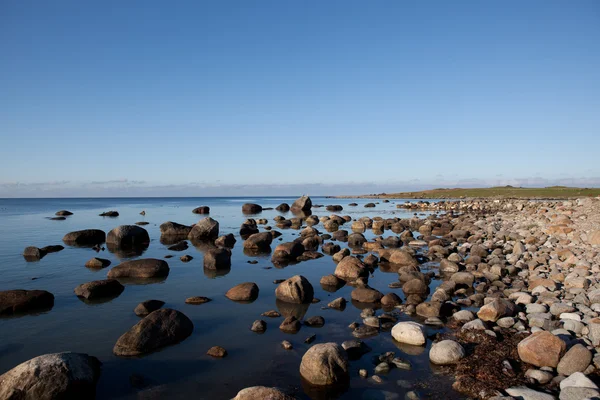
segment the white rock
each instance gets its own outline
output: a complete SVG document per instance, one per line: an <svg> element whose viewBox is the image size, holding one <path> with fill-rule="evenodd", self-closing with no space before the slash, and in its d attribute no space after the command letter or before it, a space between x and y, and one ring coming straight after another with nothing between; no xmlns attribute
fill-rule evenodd
<svg viewBox="0 0 600 400"><path fill-rule="evenodd" d="M582 387L587 388L598 389L597 385L596 385L588 378L581 372L577 372L572 374L561 382L560 385L561 390L568 387Z"/></svg>
<svg viewBox="0 0 600 400"><path fill-rule="evenodd" d="M403 343L420 346L426 344L426 339L423 325L417 323L412 321L404 321L396 324L392 329L391 333L393 338L398 342Z"/></svg>
<svg viewBox="0 0 600 400"><path fill-rule="evenodd" d="M536 391L532 389L525 387L514 387L506 389L507 393L512 396L524 400L554 400L557 398L550 394L545 393Z"/></svg>
<svg viewBox="0 0 600 400"><path fill-rule="evenodd" d="M450 340L444 340L439 342L432 345L429 355L430 361L435 364L440 365L444 365L455 364L461 359L465 356L465 351L462 346L458 343L454 341Z"/></svg>

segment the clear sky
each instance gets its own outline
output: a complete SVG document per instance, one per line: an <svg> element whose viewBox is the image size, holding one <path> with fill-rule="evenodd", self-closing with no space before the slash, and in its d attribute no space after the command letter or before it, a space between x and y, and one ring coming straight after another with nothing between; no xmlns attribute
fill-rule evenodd
<svg viewBox="0 0 600 400"><path fill-rule="evenodd" d="M0 4L0 196L117 194L190 195L242 194L251 187L263 194L291 194L314 190L327 194L401 190L430 186L448 186L504 183L600 185L600 2L595 0L460 1L280 1L53 1L3 0Z"/></svg>

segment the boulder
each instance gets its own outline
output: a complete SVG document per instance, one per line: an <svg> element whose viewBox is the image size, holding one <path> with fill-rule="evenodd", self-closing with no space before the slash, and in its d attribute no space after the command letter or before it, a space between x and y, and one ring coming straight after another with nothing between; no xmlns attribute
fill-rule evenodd
<svg viewBox="0 0 600 400"><path fill-rule="evenodd" d="M259 294L259 290L258 286L254 283L250 282L239 284L230 289L226 294L226 297L234 301L253 301L257 299Z"/></svg>
<svg viewBox="0 0 600 400"><path fill-rule="evenodd" d="M98 280L82 284L78 286L74 289L74 293L79 297L91 300L100 298L115 297L121 294L125 287L115 279L108 279L106 280Z"/></svg>
<svg viewBox="0 0 600 400"><path fill-rule="evenodd" d="M369 287L358 287L351 292L351 296L352 300L362 303L378 303L383 298L383 294L377 290Z"/></svg>
<svg viewBox="0 0 600 400"><path fill-rule="evenodd" d="M141 259L124 262L112 268L107 275L108 278L159 278L168 276L170 269L167 262L159 259L148 258L146 259Z"/></svg>
<svg viewBox="0 0 600 400"><path fill-rule="evenodd" d="M148 300L138 304L134 310L135 315L143 317L146 316L152 312L157 310L161 308L165 303L164 301L156 300Z"/></svg>
<svg viewBox="0 0 600 400"><path fill-rule="evenodd" d="M566 344L558 337L547 331L539 331L520 341L517 348L520 359L524 362L540 367L549 367L556 368L566 348Z"/></svg>
<svg viewBox="0 0 600 400"><path fill-rule="evenodd" d="M284 319L284 320L280 325L280 330L287 333L296 333L300 330L301 324L299 320L294 316L289 316Z"/></svg>
<svg viewBox="0 0 600 400"><path fill-rule="evenodd" d="M497 298L480 308L477 315L482 321L490 321L495 322L499 319L505 317L510 317L514 315L516 311L516 306L511 301L501 298Z"/></svg>
<svg viewBox="0 0 600 400"><path fill-rule="evenodd" d="M323 343L312 346L303 356L300 367L300 374L304 380L313 385L322 386L326 386L346 383L349 379L349 365L347 355L343 348L338 343Z"/></svg>
<svg viewBox="0 0 600 400"><path fill-rule="evenodd" d="M106 241L107 245L112 245L118 247L124 247L122 248L143 246L149 244L150 240L148 233L144 228L136 225L122 225L110 231L107 235Z"/></svg>
<svg viewBox="0 0 600 400"><path fill-rule="evenodd" d="M242 207L242 212L245 214L256 214L262 212L263 209L261 205L250 203L244 203Z"/></svg>
<svg viewBox="0 0 600 400"><path fill-rule="evenodd" d="M119 213L118 212L113 210L114 211L109 211L99 214L99 216L106 217L118 217L119 215Z"/></svg>
<svg viewBox="0 0 600 400"><path fill-rule="evenodd" d="M216 248L209 249L204 252L204 258L203 262L204 268L216 270L217 269L227 269L231 267L231 250L226 248L218 247Z"/></svg>
<svg viewBox="0 0 600 400"><path fill-rule="evenodd" d="M191 211L195 214L209 214L210 212L210 208L207 206L201 206L196 208Z"/></svg>
<svg viewBox="0 0 600 400"><path fill-rule="evenodd" d="M394 293L388 293L381 298L381 304L385 307L393 307L402 303L402 301L400 297Z"/></svg>
<svg viewBox="0 0 600 400"><path fill-rule="evenodd" d="M430 361L435 364L440 365L447 365L454 364L458 363L461 359L465 357L465 351L463 347L457 342L452 340L444 340L433 344L430 350L429 357Z"/></svg>
<svg viewBox="0 0 600 400"><path fill-rule="evenodd" d="M267 387L263 386L256 386L252 387L246 388L238 392L236 396L233 400L295 400L295 398L286 394L280 390L276 388Z"/></svg>
<svg viewBox="0 0 600 400"><path fill-rule="evenodd" d="M475 278L473 274L469 272L456 272L451 276L450 280L454 282L458 285L470 287L473 285Z"/></svg>
<svg viewBox="0 0 600 400"><path fill-rule="evenodd" d="M220 346L213 346L207 351L207 355L217 358L222 358L228 355L226 349Z"/></svg>
<svg viewBox="0 0 600 400"><path fill-rule="evenodd" d="M0 315L9 315L39 311L50 309L54 306L54 296L50 293L44 290L8 290L6 291L0 291Z"/></svg>
<svg viewBox="0 0 600 400"><path fill-rule="evenodd" d="M398 249L393 250L385 253L385 257L383 254L382 257L386 258L389 262L396 265L405 266L411 266L415 267L419 264L417 260L413 255L406 251Z"/></svg>
<svg viewBox="0 0 600 400"><path fill-rule="evenodd" d="M209 217L206 217L194 225L188 235L188 239L195 241L200 241L215 240L219 235L219 222Z"/></svg>
<svg viewBox="0 0 600 400"><path fill-rule="evenodd" d="M412 321L404 321L396 324L392 329L391 333L393 338L398 342L412 345L421 346L426 343L426 338L424 329L423 325L417 323Z"/></svg>
<svg viewBox="0 0 600 400"><path fill-rule="evenodd" d="M286 212L290 210L290 206L286 203L283 203L276 207L276 210L282 212Z"/></svg>
<svg viewBox="0 0 600 400"><path fill-rule="evenodd" d="M55 213L56 216L68 216L73 215L73 213L67 210L60 210Z"/></svg>
<svg viewBox="0 0 600 400"><path fill-rule="evenodd" d="M415 278L410 280L403 284L402 290L406 296L410 295L414 295L423 296L427 294L429 290L428 285L420 279Z"/></svg>
<svg viewBox="0 0 600 400"><path fill-rule="evenodd" d="M75 231L66 234L63 238L63 242L69 245L80 246L91 246L104 243L106 239L106 235L104 231L96 229L87 229L85 230Z"/></svg>
<svg viewBox="0 0 600 400"><path fill-rule="evenodd" d="M303 254L305 250L303 245L298 242L287 242L278 245L275 249L272 256L272 262L274 263L290 261L294 261Z"/></svg>
<svg viewBox="0 0 600 400"><path fill-rule="evenodd" d="M292 212L293 211L310 211L312 207L312 202L309 196L303 196L294 201L294 202L291 207Z"/></svg>
<svg viewBox="0 0 600 400"><path fill-rule="evenodd" d="M586 347L581 344L576 344L569 349L561 359L557 366L557 372L562 375L569 376L576 372L584 372L590 364L592 360L592 354Z"/></svg>
<svg viewBox="0 0 600 400"><path fill-rule="evenodd" d="M182 313L176 310L166 308L157 310L152 312L135 325L118 339L113 349L114 354L120 356L137 356L154 351L166 346L180 342L190 336L194 328L192 321Z"/></svg>
<svg viewBox="0 0 600 400"><path fill-rule="evenodd" d="M347 256L342 259L337 265L334 274L337 277L346 281L354 281L360 277L364 277L368 276L368 270L365 266L360 260L355 257Z"/></svg>
<svg viewBox="0 0 600 400"><path fill-rule="evenodd" d="M311 303L313 299L314 293L313 287L307 279L299 274L284 281L278 285L275 291L275 295L277 299L288 303L303 304Z"/></svg>
<svg viewBox="0 0 600 400"><path fill-rule="evenodd" d="M270 232L264 232L260 233L256 233L251 235L244 241L243 246L246 249L257 250L261 250L265 251L270 250L270 246L272 242L273 237Z"/></svg>
<svg viewBox="0 0 600 400"><path fill-rule="evenodd" d="M110 266L111 262L110 260L94 257L93 257L85 263L85 267L93 269L99 269L104 268Z"/></svg>
<svg viewBox="0 0 600 400"><path fill-rule="evenodd" d="M175 237L180 238L187 238L187 237L192 229L192 226L189 226L170 221L169 221L160 225L161 236Z"/></svg>
<svg viewBox="0 0 600 400"><path fill-rule="evenodd" d="M48 400L71 399L94 399L96 395L96 385L100 375L101 362L96 358L86 354L66 352L62 353L47 354L39 356L22 363L0 376L0 399L23 400Z"/></svg>
<svg viewBox="0 0 600 400"><path fill-rule="evenodd" d="M215 245L219 247L222 247L232 249L234 246L236 242L235 236L233 234L229 233L229 234L218 237L215 241Z"/></svg>

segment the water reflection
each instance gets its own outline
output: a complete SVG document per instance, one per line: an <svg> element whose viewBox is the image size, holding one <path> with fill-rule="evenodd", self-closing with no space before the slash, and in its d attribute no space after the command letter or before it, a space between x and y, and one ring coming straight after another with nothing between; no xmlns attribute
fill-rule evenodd
<svg viewBox="0 0 600 400"><path fill-rule="evenodd" d="M211 279L214 279L220 277L225 276L231 272L231 267L230 265L226 267L220 267L217 269L210 269L205 267L203 268L205 276Z"/></svg>
<svg viewBox="0 0 600 400"><path fill-rule="evenodd" d="M295 304L284 302L278 299L276 301L276 306L281 315L287 318L293 316L300 321L305 316L311 304Z"/></svg>
<svg viewBox="0 0 600 400"><path fill-rule="evenodd" d="M149 247L149 243L144 243L139 245L133 246L119 246L115 244L111 243L107 243L106 246L109 252L113 253L117 258L122 259L133 258L141 256Z"/></svg>

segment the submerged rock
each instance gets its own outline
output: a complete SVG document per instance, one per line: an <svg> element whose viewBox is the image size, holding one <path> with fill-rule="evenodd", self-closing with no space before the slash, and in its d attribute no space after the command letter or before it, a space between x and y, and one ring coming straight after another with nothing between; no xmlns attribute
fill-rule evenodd
<svg viewBox="0 0 600 400"><path fill-rule="evenodd" d="M250 282L239 284L230 289L226 294L226 297L234 301L253 301L257 299L259 294L259 290L258 286L254 283Z"/></svg>
<svg viewBox="0 0 600 400"><path fill-rule="evenodd" d="M164 301L156 300L147 300L137 305L134 311L135 315L143 317L146 316L152 312L157 310L161 308L165 303Z"/></svg>
<svg viewBox="0 0 600 400"><path fill-rule="evenodd" d="M151 313L135 325L127 332L119 338L113 349L114 354L120 356L138 356L181 341L190 336L194 328L192 321L181 312L171 309L166 308L157 310Z"/></svg>
<svg viewBox="0 0 600 400"><path fill-rule="evenodd" d="M314 295L314 289L308 280L304 277L300 275L290 278L279 284L275 291L276 298L282 301L290 303L295 303L299 304L312 302Z"/></svg>
<svg viewBox="0 0 600 400"><path fill-rule="evenodd" d="M54 302L54 297L51 293L44 290L8 290L6 291L0 291L0 315L9 315L32 312L44 310L53 308Z"/></svg>
<svg viewBox="0 0 600 400"><path fill-rule="evenodd" d="M124 262L112 268L107 275L108 278L155 278L168 276L170 269L168 263L163 260L149 258L147 259L141 259Z"/></svg>
<svg viewBox="0 0 600 400"><path fill-rule="evenodd" d="M104 243L106 239L106 235L104 231L96 229L88 229L84 230L76 231L68 233L62 239L67 245L86 246L91 246Z"/></svg>
<svg viewBox="0 0 600 400"><path fill-rule="evenodd" d="M150 240L148 233L144 228L136 225L122 225L112 230L107 234L106 241L107 245L113 245L117 247L125 247L123 248L142 246L149 244Z"/></svg>
<svg viewBox="0 0 600 400"><path fill-rule="evenodd" d="M77 296L90 300L101 298L115 297L121 294L125 290L124 286L114 279L109 279L105 280L99 280L86 283L80 285L75 288L74 291Z"/></svg>
<svg viewBox="0 0 600 400"><path fill-rule="evenodd" d="M303 356L300 367L300 373L303 379L313 385L322 386L334 385L347 382L349 378L348 370L349 366L347 355L343 348L338 343L324 343L312 346Z"/></svg>

